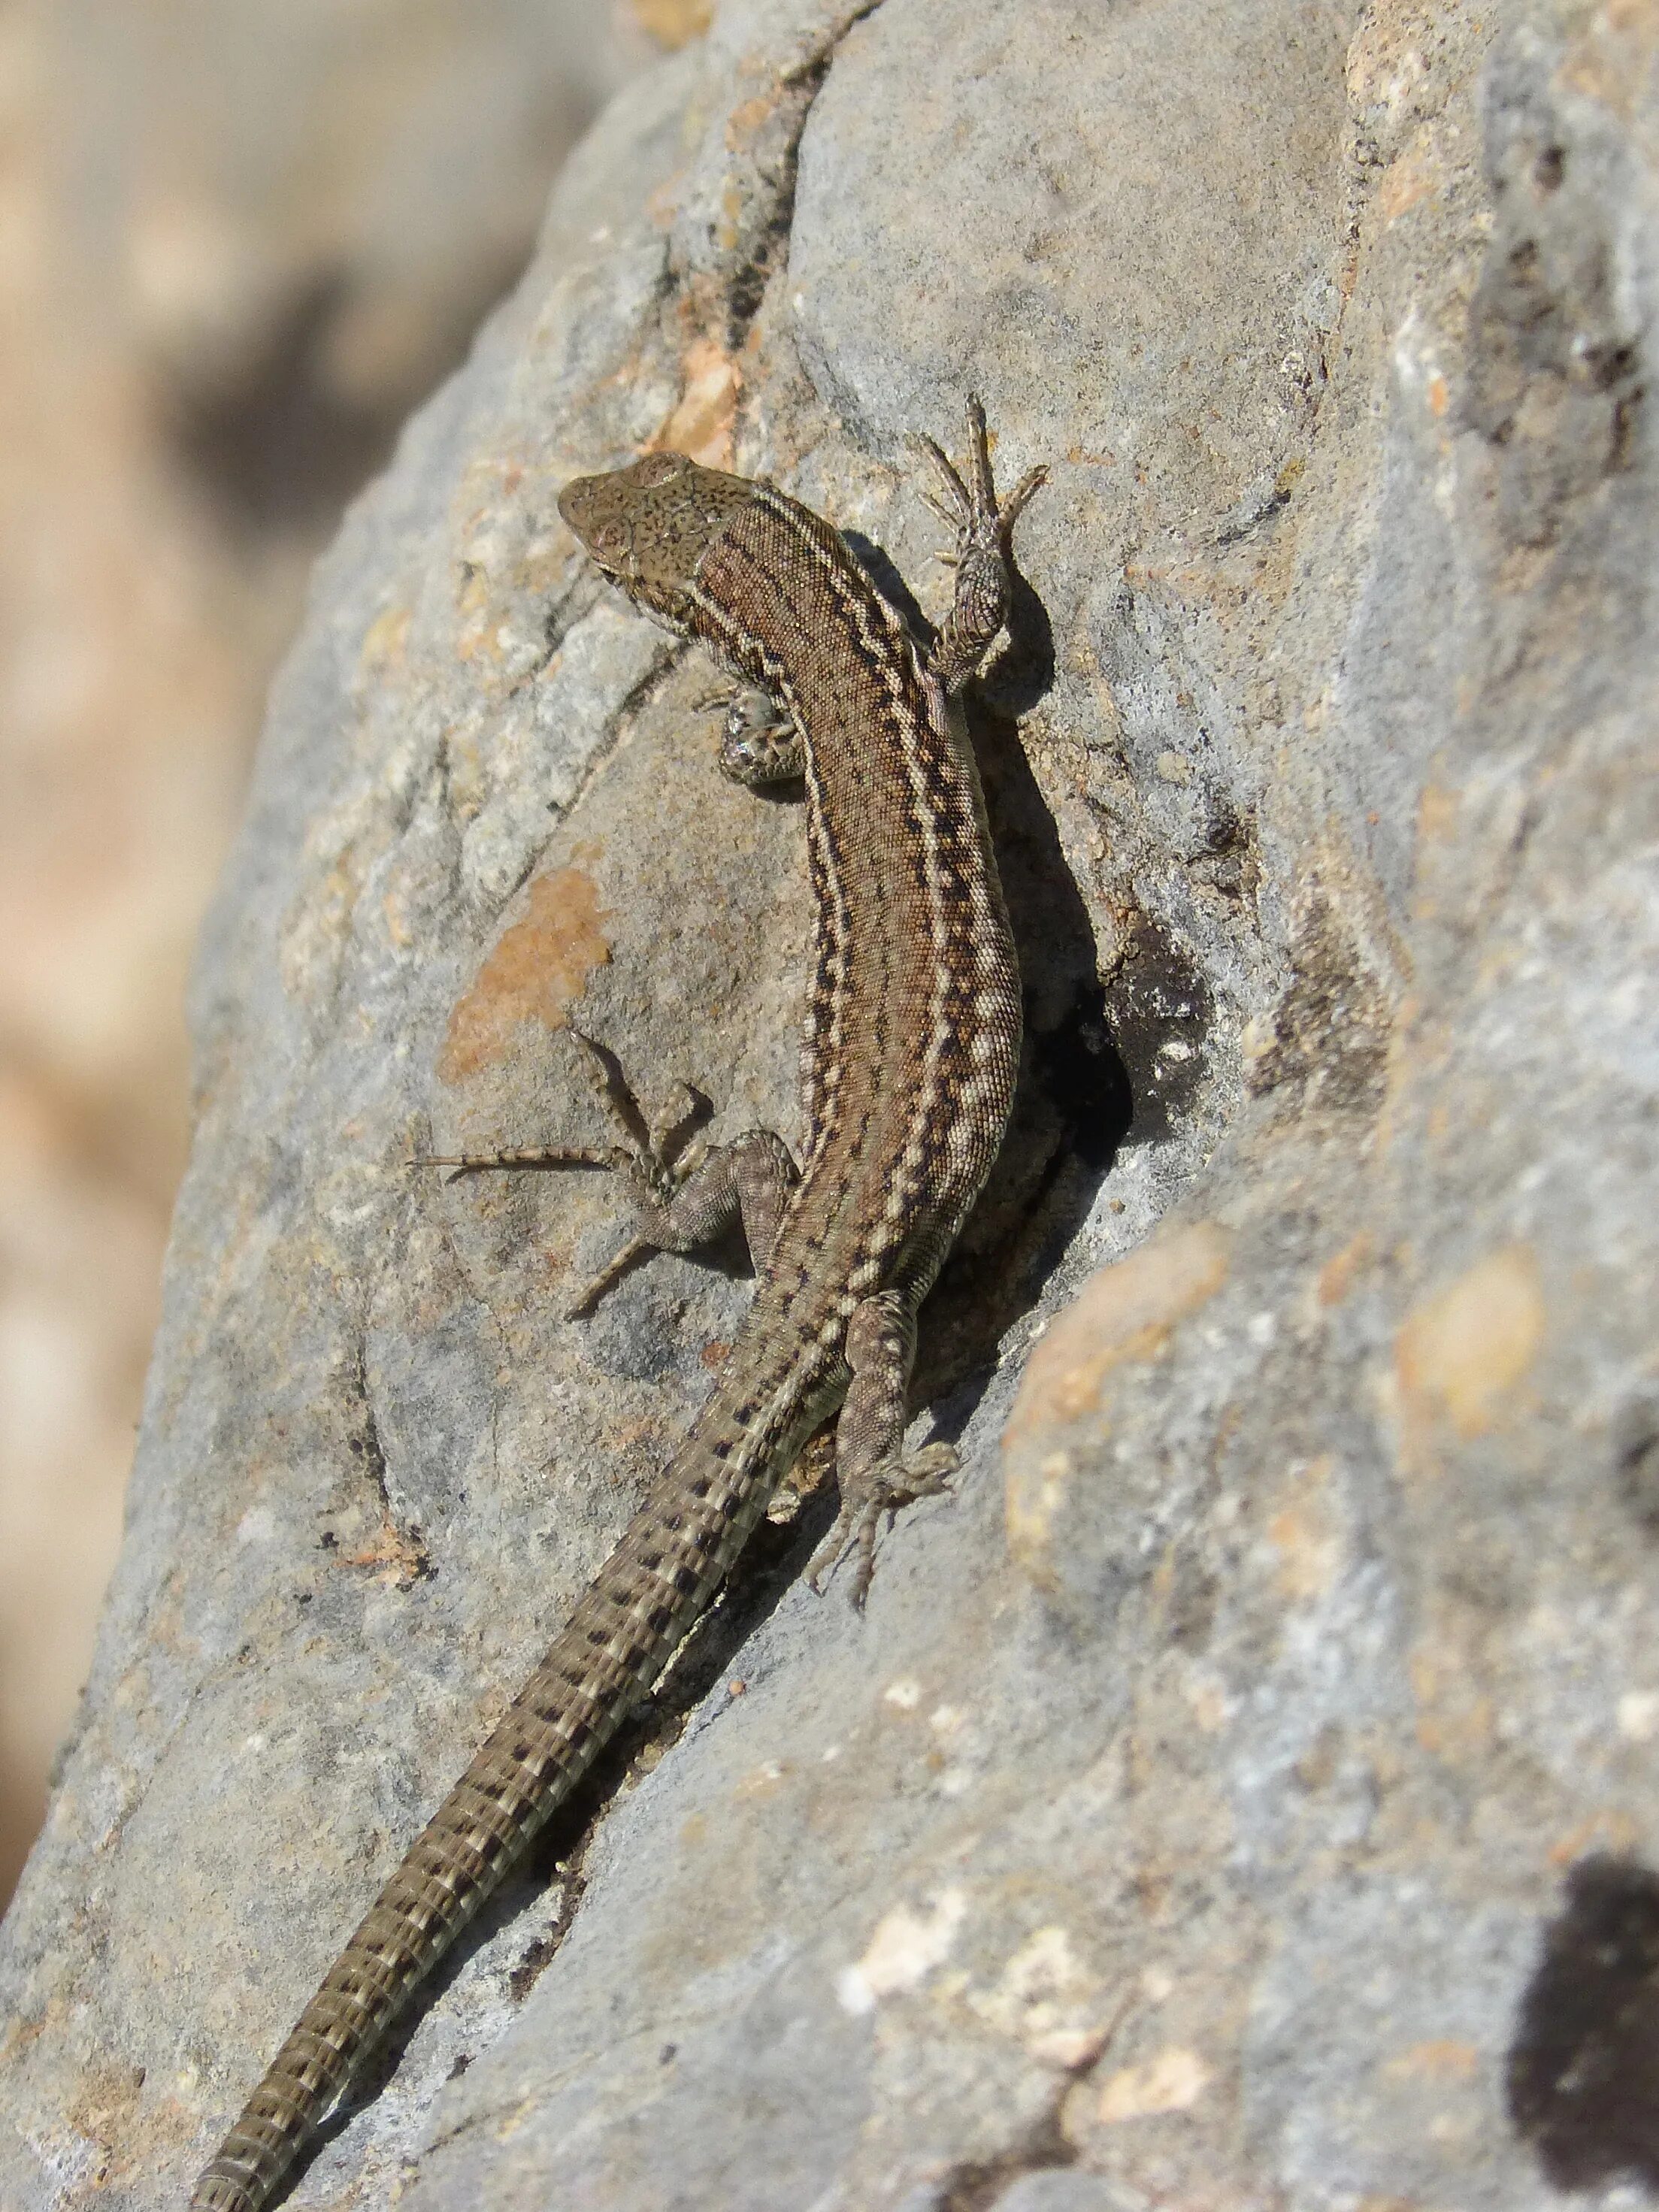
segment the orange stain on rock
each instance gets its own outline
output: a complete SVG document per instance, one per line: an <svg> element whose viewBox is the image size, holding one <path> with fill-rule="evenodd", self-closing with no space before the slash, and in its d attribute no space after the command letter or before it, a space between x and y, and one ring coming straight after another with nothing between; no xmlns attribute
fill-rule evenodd
<svg viewBox="0 0 1659 2212"><path fill-rule="evenodd" d="M540 878L530 886L528 915L504 932L453 1014L437 1070L442 1080L454 1084L504 1058L520 1026L534 1021L553 1030L564 1026L568 1008L581 994L592 972L611 957L605 927L610 914L599 905L598 886L585 867L572 864Z"/></svg>
<svg viewBox="0 0 1659 2212"><path fill-rule="evenodd" d="M1458 830L1462 805L1462 794L1458 791L1431 781L1425 785L1419 801L1417 828L1420 842L1446 842Z"/></svg>
<svg viewBox="0 0 1659 2212"><path fill-rule="evenodd" d="M675 52L707 31L713 18L713 0L632 0L633 12L642 27L665 49Z"/></svg>
<svg viewBox="0 0 1659 2212"><path fill-rule="evenodd" d="M1433 191L1433 185L1428 165L1420 153L1411 149L1395 160L1384 174L1378 197L1381 211L1386 223L1390 224Z"/></svg>
<svg viewBox="0 0 1659 2212"><path fill-rule="evenodd" d="M1628 1814L1614 1808L1603 1808L1594 1812L1559 1838L1547 1853L1549 1863L1558 1869L1571 1866L1591 1850L1626 1856L1638 1849L1642 1836L1641 1826Z"/></svg>
<svg viewBox="0 0 1659 2212"><path fill-rule="evenodd" d="M1202 1222L1159 1235L1132 1255L1098 1273L1054 1322L1033 1352L1003 1440L1007 1443L1034 1429L1074 1420L1098 1406L1107 1374L1123 1364L1150 1362L1161 1355L1177 1322L1207 1302L1227 1279L1231 1238L1218 1225Z"/></svg>
<svg viewBox="0 0 1659 2212"><path fill-rule="evenodd" d="M1659 49L1659 9L1651 0L1603 0L1603 5L1585 11L1574 37L1567 43L1558 71L1559 81L1592 98L1628 124L1644 86L1650 79L1654 55Z"/></svg>
<svg viewBox="0 0 1659 2212"><path fill-rule="evenodd" d="M1344 1302L1358 1274L1370 1263L1375 1249L1370 1234L1362 1231L1325 1264L1317 1278L1316 1294L1321 1308L1329 1309Z"/></svg>
<svg viewBox="0 0 1659 2212"><path fill-rule="evenodd" d="M1278 1578L1281 1595L1290 1602L1305 1602L1321 1598L1336 1580L1344 1565L1344 1547L1330 1507L1329 1486L1334 1463L1328 1455L1322 1455L1306 1468L1292 1486L1287 1499L1267 1522L1267 1538L1279 1555Z"/></svg>
<svg viewBox="0 0 1659 2212"><path fill-rule="evenodd" d="M384 610L370 625L364 636L360 651L360 665L366 673L376 673L404 665L412 613L408 608L395 605Z"/></svg>
<svg viewBox="0 0 1659 2212"><path fill-rule="evenodd" d="M1449 2039L1437 2039L1412 2045L1384 2061L1383 2073L1391 2078L1467 2081L1474 2078L1480 2063L1480 2053L1474 2045Z"/></svg>
<svg viewBox="0 0 1659 2212"><path fill-rule="evenodd" d="M736 362L719 345L704 337L689 343L682 363L684 382L682 398L647 448L685 453L705 466L729 468L732 456L732 432L742 376Z"/></svg>
<svg viewBox="0 0 1659 2212"><path fill-rule="evenodd" d="M776 96L768 93L753 96L738 105L731 113L726 126L726 141L728 150L737 153L744 150L757 142L776 108Z"/></svg>
<svg viewBox="0 0 1659 2212"><path fill-rule="evenodd" d="M1517 1243L1489 1255L1408 1315L1395 1340L1395 1370L1404 1407L1414 1425L1444 1422L1464 1440L1484 1435L1499 1422L1535 1360L1545 1334L1546 1312L1536 1259L1529 1246Z"/></svg>

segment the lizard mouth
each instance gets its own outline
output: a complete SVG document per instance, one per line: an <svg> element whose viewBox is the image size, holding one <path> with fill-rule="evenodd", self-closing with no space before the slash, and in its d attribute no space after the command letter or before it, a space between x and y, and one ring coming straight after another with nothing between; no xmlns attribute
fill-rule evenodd
<svg viewBox="0 0 1659 2212"><path fill-rule="evenodd" d="M597 562L610 572L620 574L627 572L631 535L623 520L616 514L612 479L602 474L574 478L559 493L556 504L560 515Z"/></svg>

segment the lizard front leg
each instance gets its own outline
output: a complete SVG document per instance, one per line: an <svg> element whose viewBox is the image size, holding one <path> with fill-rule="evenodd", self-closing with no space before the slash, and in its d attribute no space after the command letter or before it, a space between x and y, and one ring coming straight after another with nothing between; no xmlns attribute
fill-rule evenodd
<svg viewBox="0 0 1659 2212"><path fill-rule="evenodd" d="M1007 496L999 502L991 465L986 418L979 399L968 400L969 442L963 477L933 439L924 436L918 441L939 473L944 497L921 495L956 535L955 550L944 557L957 571L954 602L927 659L948 695L957 692L976 672L1007 616L1009 603L1010 537L1015 520L1048 475L1045 466L1033 467Z"/></svg>
<svg viewBox="0 0 1659 2212"><path fill-rule="evenodd" d="M806 765L805 745L793 717L764 690L750 687L733 693L726 705L718 763L721 774L748 788L760 788L801 778Z"/></svg>

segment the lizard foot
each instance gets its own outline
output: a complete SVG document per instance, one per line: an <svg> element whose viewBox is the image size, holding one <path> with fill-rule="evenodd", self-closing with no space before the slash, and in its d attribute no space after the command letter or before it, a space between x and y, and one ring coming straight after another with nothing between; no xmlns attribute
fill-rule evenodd
<svg viewBox="0 0 1659 2212"><path fill-rule="evenodd" d="M817 1492L834 1479L836 1468L836 1434L833 1420L818 1430L805 1447L792 1468L781 1477L767 1510L766 1519L776 1526L788 1525L798 1518L804 1506Z"/></svg>
<svg viewBox="0 0 1659 2212"><path fill-rule="evenodd" d="M1028 471L1013 490L1000 501L995 487L984 410L978 398L968 400L969 444L963 476L933 440L924 435L917 441L938 472L943 497L924 491L923 499L954 534L955 550L941 557L957 571L953 606L940 631L931 660L947 691L956 692L974 674L1003 624L1009 604L1009 544L1014 522L1048 475L1042 465Z"/></svg>
<svg viewBox="0 0 1659 2212"><path fill-rule="evenodd" d="M450 1155L416 1155L404 1162L406 1167L450 1170L450 1179L493 1170L548 1170L591 1167L618 1174L640 1213L655 1224L669 1213L683 1185L701 1164L700 1149L691 1139L713 1110L707 1097L689 1083L676 1085L662 1115L648 1116L625 1078L617 1055L570 1024L600 1103L617 1135L611 1146L520 1147ZM641 1254L660 1248L657 1237L641 1232L629 1239L567 1310L572 1318L587 1312Z"/></svg>
<svg viewBox="0 0 1659 2212"><path fill-rule="evenodd" d="M800 733L791 714L763 687L746 685L727 686L698 701L692 711L701 714L720 714L723 726L716 763L721 774L730 780L756 791L800 779L805 769L805 750Z"/></svg>
<svg viewBox="0 0 1659 2212"><path fill-rule="evenodd" d="M835 1523L807 1566L806 1581L815 1592L821 1591L823 1582L850 1553L857 1555L850 1595L854 1608L862 1611L872 1580L878 1533L884 1514L890 1526L899 1510L920 1498L945 1492L960 1460L953 1446L939 1442L908 1455L880 1462L855 1479L843 1483L842 1504Z"/></svg>
<svg viewBox="0 0 1659 2212"><path fill-rule="evenodd" d="M707 1096L689 1083L676 1084L661 1115L649 1116L624 1074L616 1054L571 1024L571 1034L583 1048L598 1098L618 1137L603 1163L621 1178L641 1224L566 1309L572 1320L588 1314L638 1259L674 1243L665 1231L684 1186L703 1163L703 1148L695 1141L696 1133L714 1110Z"/></svg>
<svg viewBox="0 0 1659 2212"><path fill-rule="evenodd" d="M727 700L717 765L727 778L751 789L761 789L800 778L805 769L805 752L799 730L791 715L764 691L752 689L737 691Z"/></svg>

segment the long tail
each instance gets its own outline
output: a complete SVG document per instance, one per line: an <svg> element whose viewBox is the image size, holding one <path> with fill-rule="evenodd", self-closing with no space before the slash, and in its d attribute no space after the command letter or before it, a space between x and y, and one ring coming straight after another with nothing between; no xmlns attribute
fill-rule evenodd
<svg viewBox="0 0 1659 2212"><path fill-rule="evenodd" d="M190 2212L262 2212L312 2139L319 2119L352 2085L410 1995L506 1878L650 1686L708 1602L763 1511L787 1458L712 1407L676 1455L654 1496L643 1505L536 1669L393 1875L330 1971L196 2186Z"/></svg>

